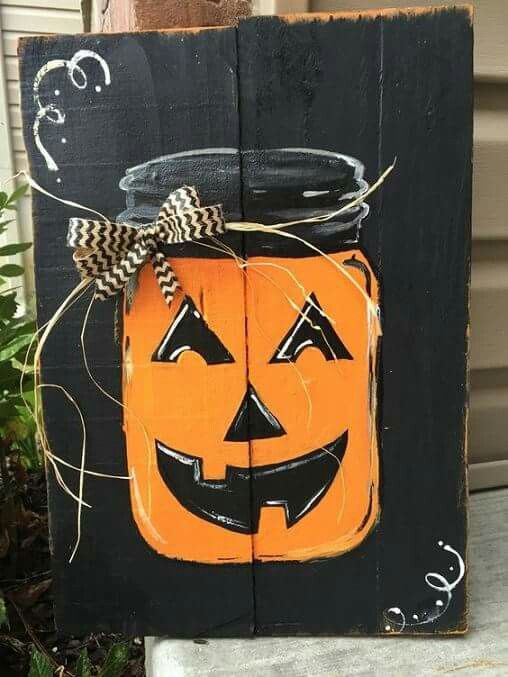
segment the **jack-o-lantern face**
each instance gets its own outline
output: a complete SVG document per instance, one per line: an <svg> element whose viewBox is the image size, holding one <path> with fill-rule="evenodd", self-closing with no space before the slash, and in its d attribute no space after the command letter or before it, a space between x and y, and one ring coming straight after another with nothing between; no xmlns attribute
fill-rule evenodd
<svg viewBox="0 0 508 677"><path fill-rule="evenodd" d="M169 308L165 304L149 265L141 273L134 303L124 316L123 389L128 462L131 475L131 500L134 517L143 537L156 551L171 558L210 563L299 560L338 555L360 544L374 524L379 513L375 386L377 329L371 310L378 303L378 284L366 259L359 250L351 249L327 256L314 255L298 258L253 256L243 269L231 258L178 258L171 261L182 287Z"/></svg>

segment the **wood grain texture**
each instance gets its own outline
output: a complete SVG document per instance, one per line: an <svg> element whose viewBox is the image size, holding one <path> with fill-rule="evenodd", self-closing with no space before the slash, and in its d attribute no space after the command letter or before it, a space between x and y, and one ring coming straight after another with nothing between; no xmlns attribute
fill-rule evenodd
<svg viewBox="0 0 508 677"><path fill-rule="evenodd" d="M111 0L105 3L101 0L92 0L92 31L113 32L170 28L230 25L236 24L239 18L246 17L251 14L251 0Z"/></svg>
<svg viewBox="0 0 508 677"><path fill-rule="evenodd" d="M439 675L461 675L473 677L484 674L494 677L505 677L508 667L508 646L505 640L508 633L508 588L506 584L506 561L508 557L508 529L506 515L508 508L508 490L477 493L470 498L469 560L470 564L470 634L464 638L393 638L388 641L380 638L260 638L253 642L229 640L212 640L205 645L176 640L146 638L147 677L158 677L169 674L191 677L195 675L219 677L248 677L290 675L294 677L307 677L311 675L352 675L366 677L391 677L395 674L428 677Z"/></svg>

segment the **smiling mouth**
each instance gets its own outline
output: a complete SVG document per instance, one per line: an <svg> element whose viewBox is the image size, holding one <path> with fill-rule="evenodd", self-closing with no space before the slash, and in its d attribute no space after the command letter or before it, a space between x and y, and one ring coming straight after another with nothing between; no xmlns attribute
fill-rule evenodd
<svg viewBox="0 0 508 677"><path fill-rule="evenodd" d="M201 518L231 531L247 534L258 532L261 507L267 506L281 506L285 509L286 525L288 530L317 505L327 492L339 469L347 446L348 433L346 431L334 441L309 453L286 462L246 468L227 465L224 480L204 480L202 476L202 459L170 448L156 440L157 458L159 471L168 488L175 497L188 511Z"/></svg>

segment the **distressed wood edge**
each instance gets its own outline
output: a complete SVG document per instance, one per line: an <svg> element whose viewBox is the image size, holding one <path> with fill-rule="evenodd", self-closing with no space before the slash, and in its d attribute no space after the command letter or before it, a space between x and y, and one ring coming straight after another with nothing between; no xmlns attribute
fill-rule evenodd
<svg viewBox="0 0 508 677"><path fill-rule="evenodd" d="M464 14L472 26L475 12L473 4L459 4L455 5L442 5L407 7L398 7L358 10L353 10L307 13L292 13L277 15L278 18L290 24L316 21L327 22L338 20L356 20L367 19L376 20L377 18L392 19L398 18L402 16L409 18L440 13L454 13ZM240 23L262 18L258 16L240 20Z"/></svg>
<svg viewBox="0 0 508 677"><path fill-rule="evenodd" d="M18 44L17 52L18 58L24 58L24 52L30 45L42 42L56 42L64 38L87 39L112 38L116 37L139 36L146 34L163 34L186 35L200 34L205 31L225 31L236 30L237 25L225 25L221 26L184 27L161 29L145 29L122 32L107 32L89 33L85 32L70 34L55 33L53 34L37 34L18 38Z"/></svg>
<svg viewBox="0 0 508 677"><path fill-rule="evenodd" d="M278 19L289 24L309 22L321 22L326 23L337 20L353 20L385 18L396 18L401 16L412 17L427 15L443 12L455 12L464 14L472 26L474 15L474 7L470 4L460 4L451 6L439 5L429 7L389 8L382 8L374 10L359 10L332 12L317 12L263 16L240 17L238 22L234 24L209 26L189 27L179 27L155 29L145 29L107 33L101 32L89 33L85 32L72 34L76 38L98 38L106 35L112 37L158 33L159 34L176 34L191 35L205 31L237 29L241 25L248 22ZM43 34L20 37L18 41L18 57L22 58L27 45L40 41L54 42L69 34L56 34Z"/></svg>

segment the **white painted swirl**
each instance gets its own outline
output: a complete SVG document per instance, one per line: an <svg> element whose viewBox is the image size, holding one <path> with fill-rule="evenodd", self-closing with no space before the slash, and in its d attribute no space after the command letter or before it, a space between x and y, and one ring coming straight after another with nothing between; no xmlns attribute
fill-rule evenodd
<svg viewBox="0 0 508 677"><path fill-rule="evenodd" d="M385 632L394 632L401 633L407 628L419 626L431 623L441 617L448 610L452 597L452 592L464 577L465 569L464 561L460 554L453 548L449 545L445 545L443 541L439 541L438 546L451 553L456 559L458 567L458 571L453 580L449 581L443 574L436 572L428 572L425 576L425 581L428 586L445 597L444 599L438 598L435 603L431 608L411 614L411 620L408 620L408 614L403 612L400 607L390 607L383 612L384 626ZM454 566L450 566L449 570L454 572Z"/></svg>
<svg viewBox="0 0 508 677"><path fill-rule="evenodd" d="M33 134L35 143L39 151L44 158L49 171L58 171L59 167L52 156L45 147L41 140L39 132L41 122L46 121L52 124L61 125L65 123L65 113L53 103L42 104L40 93L40 87L43 80L48 73L58 69L65 68L68 76L73 86L81 90L85 89L89 82L85 71L79 64L83 59L92 58L98 62L104 74L104 84L108 87L111 83L111 78L109 66L102 56L91 50L84 49L76 52L69 60L63 59L50 60L40 68L34 79L33 86L33 95L37 110L33 126ZM96 86L97 93L101 90L101 86ZM61 142L66 143L64 137Z"/></svg>

